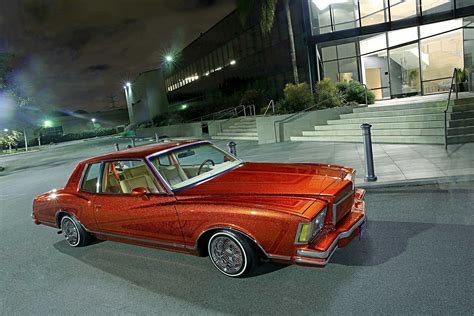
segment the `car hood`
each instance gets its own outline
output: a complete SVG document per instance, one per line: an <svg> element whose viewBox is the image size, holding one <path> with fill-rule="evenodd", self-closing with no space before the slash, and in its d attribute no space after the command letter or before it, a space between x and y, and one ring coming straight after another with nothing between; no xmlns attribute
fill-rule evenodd
<svg viewBox="0 0 474 316"><path fill-rule="evenodd" d="M183 189L176 193L177 196L226 196L229 198L236 196L251 198L257 196L284 196L314 198L322 196L335 196L349 184L348 175L352 177L352 169L333 165L311 164L287 164L265 163L245 163L238 167L201 183Z"/></svg>

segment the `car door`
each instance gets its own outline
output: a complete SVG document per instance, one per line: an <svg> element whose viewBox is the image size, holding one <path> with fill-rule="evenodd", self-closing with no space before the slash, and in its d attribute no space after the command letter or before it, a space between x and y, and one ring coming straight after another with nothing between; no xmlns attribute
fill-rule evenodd
<svg viewBox="0 0 474 316"><path fill-rule="evenodd" d="M143 160L139 159L104 161L102 167L99 193L94 199L95 216L100 232L106 235L131 239L137 241L152 242L157 244L182 246L184 243L181 229L175 206L176 201L173 195L167 194ZM148 191L145 195L137 196L132 195L132 191L137 188L144 188Z"/></svg>

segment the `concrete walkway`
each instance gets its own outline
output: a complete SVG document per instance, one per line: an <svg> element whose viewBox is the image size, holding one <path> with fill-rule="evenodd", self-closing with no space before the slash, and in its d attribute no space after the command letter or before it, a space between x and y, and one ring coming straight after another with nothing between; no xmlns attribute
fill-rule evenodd
<svg viewBox="0 0 474 316"><path fill-rule="evenodd" d="M374 144L373 148L374 156L375 171L378 181L371 183L366 183L365 186L409 183L415 180L430 180L426 182L436 182L455 181L462 176L474 176L474 143L450 145L447 152L442 145L409 145L387 144ZM238 156L245 161L266 162L313 162L329 164L337 164L347 166L357 170L357 176L356 180L358 184L364 183L365 168L363 144L351 143L303 142L288 142L260 145L255 142L243 141L238 141L237 150ZM219 147L227 149L225 141L213 141Z"/></svg>

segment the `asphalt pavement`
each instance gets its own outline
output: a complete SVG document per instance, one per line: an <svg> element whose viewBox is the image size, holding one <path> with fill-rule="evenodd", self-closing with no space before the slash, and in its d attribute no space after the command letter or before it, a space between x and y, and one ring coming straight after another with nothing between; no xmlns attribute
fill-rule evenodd
<svg viewBox="0 0 474 316"><path fill-rule="evenodd" d="M208 259L165 251L105 241L82 248L71 248L54 229L34 225L30 217L32 201L35 195L51 189L63 186L78 161L113 150L114 137L54 146L42 152L0 158L0 164L6 168L0 175L0 315L113 314L127 315L148 314L289 314L293 315L334 314L448 314L471 315L474 308L474 250L474 182L406 187L369 188L365 199L369 221L366 235L360 240L354 240L348 247L338 250L327 267L323 269L267 263L261 266L256 276L242 279L232 279L218 273Z"/></svg>

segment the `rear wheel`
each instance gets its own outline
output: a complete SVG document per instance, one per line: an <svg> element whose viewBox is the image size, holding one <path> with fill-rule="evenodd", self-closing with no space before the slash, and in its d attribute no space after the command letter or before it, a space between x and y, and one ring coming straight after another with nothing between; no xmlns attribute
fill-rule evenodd
<svg viewBox="0 0 474 316"><path fill-rule="evenodd" d="M212 235L208 243L208 252L211 261L217 270L230 277L239 277L247 275L254 267L258 260L258 256L252 244L244 237L229 231L219 231Z"/></svg>
<svg viewBox="0 0 474 316"><path fill-rule="evenodd" d="M72 247L80 247L85 246L90 243L91 238L90 234L86 231L75 217L68 215L64 215L61 220L61 229L64 236L68 244Z"/></svg>

